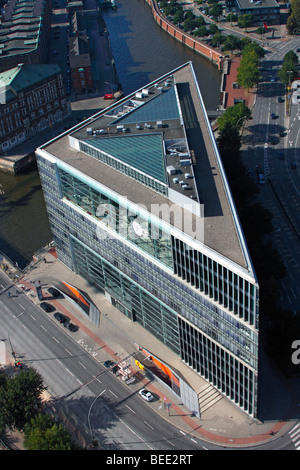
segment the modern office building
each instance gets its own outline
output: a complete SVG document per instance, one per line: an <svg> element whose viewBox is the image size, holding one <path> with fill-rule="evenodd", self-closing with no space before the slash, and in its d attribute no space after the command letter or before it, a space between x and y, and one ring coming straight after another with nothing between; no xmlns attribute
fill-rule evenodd
<svg viewBox="0 0 300 470"><path fill-rule="evenodd" d="M191 62L179 67L103 110L79 125L37 149L37 160L53 237L59 260L99 289L108 300L133 322L137 322L179 356L181 360L212 386L254 418L257 412L258 342L258 318L259 288L214 137Z"/></svg>

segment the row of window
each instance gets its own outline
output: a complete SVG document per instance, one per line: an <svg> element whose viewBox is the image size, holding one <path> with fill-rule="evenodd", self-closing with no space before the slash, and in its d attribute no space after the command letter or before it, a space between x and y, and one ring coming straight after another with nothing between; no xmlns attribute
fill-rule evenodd
<svg viewBox="0 0 300 470"><path fill-rule="evenodd" d="M256 314L256 291L255 286L207 256L196 250L192 249L182 241L172 237L172 243L174 263L174 272L183 279L225 307L232 311L245 321L257 327Z"/></svg>
<svg viewBox="0 0 300 470"><path fill-rule="evenodd" d="M104 239L96 225L91 221L79 215L77 211L67 207L61 212L57 204L51 204L55 199L55 190L45 199L49 200L48 209L50 216L50 221L54 226L59 227L61 234L72 233L90 247L131 277L135 277L138 283L175 311L182 315L211 337L255 368L257 364L257 334L237 319L220 308L213 305L209 300L202 296L178 279L152 263L143 256L116 239ZM51 189L51 179L47 177L46 170L43 177L47 179L46 193ZM75 187L70 191L74 196ZM101 241L99 245L99 236Z"/></svg>
<svg viewBox="0 0 300 470"><path fill-rule="evenodd" d="M251 415L256 415L256 399L257 377L252 370L248 368L208 338L202 334L192 326L179 317L179 329L182 359L191 367L240 407Z"/></svg>
<svg viewBox="0 0 300 470"><path fill-rule="evenodd" d="M77 270L84 278L88 278L90 282L98 287L100 291L109 293L113 298L119 300L118 305L119 309L133 320L138 322L145 328L161 341L166 344L178 354L179 352L177 320L177 316L144 291L129 278L120 273L120 272L73 237L72 240L73 253L75 257Z"/></svg>

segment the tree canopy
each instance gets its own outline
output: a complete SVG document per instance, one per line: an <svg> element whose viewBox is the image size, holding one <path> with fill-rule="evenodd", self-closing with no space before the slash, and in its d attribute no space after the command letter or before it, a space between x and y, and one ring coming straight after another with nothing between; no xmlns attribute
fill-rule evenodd
<svg viewBox="0 0 300 470"><path fill-rule="evenodd" d="M25 436L24 445L27 450L72 450L72 443L69 435L65 428L60 424L56 423L54 419L50 416L45 414L39 414L31 419L30 422L25 425L24 436Z"/></svg>
<svg viewBox="0 0 300 470"><path fill-rule="evenodd" d="M295 54L292 50L285 54L282 66L278 72L278 74L280 81L286 85L286 86L299 76L298 67L298 59L297 54Z"/></svg>
<svg viewBox="0 0 300 470"><path fill-rule="evenodd" d="M227 108L223 115L218 118L217 122L219 130L223 130L228 124L234 129L238 131L241 129L245 120L250 118L252 113L250 109L242 102L241 102Z"/></svg>
<svg viewBox="0 0 300 470"><path fill-rule="evenodd" d="M42 378L34 369L30 368L7 380L0 388L0 430L4 430L6 428L22 430L26 422L28 422L36 413L38 407L41 403L41 395L44 388Z"/></svg>
<svg viewBox="0 0 300 470"><path fill-rule="evenodd" d="M287 23L287 29L289 34L300 34L300 4L299 0L291 0L290 6L291 8L291 12L288 18Z"/></svg>

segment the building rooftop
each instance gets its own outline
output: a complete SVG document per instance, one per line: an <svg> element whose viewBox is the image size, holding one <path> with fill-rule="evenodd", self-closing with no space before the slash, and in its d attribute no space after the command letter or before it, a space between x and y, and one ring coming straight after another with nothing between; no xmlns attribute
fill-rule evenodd
<svg viewBox="0 0 300 470"><path fill-rule="evenodd" d="M204 247L242 267L253 280L255 276L223 168L191 63L187 63L101 111L74 128L52 140L38 149L38 153L46 153L87 176L137 205L144 205L151 213L151 204L167 204L178 209L178 213L182 214L181 207L190 202L194 208L203 204L204 210L204 218L195 211L193 222L200 216L204 222ZM140 176L147 175L151 180L159 182L166 190L165 194L142 183ZM176 227L176 211L173 219L170 223Z"/></svg>
<svg viewBox="0 0 300 470"><path fill-rule="evenodd" d="M23 90L55 75L60 72L60 67L56 64L21 64L16 67L0 73L0 81L1 85L0 90L0 103L5 104L16 98L17 94Z"/></svg>
<svg viewBox="0 0 300 470"><path fill-rule="evenodd" d="M280 9L280 7L277 1L275 0L236 0L237 4L238 4L240 9L251 9L256 10L254 9L271 8L275 8Z"/></svg>

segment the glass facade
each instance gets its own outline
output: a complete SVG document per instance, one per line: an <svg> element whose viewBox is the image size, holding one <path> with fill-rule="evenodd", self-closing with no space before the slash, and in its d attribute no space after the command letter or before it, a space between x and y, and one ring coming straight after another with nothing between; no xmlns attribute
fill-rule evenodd
<svg viewBox="0 0 300 470"><path fill-rule="evenodd" d="M59 174L61 186L62 196L68 200L73 202L86 212L94 217L110 229L116 232L136 245L141 249L168 266L172 267L172 255L170 234L163 231L161 227L153 225L153 221L143 219L140 213L125 206L108 194L106 195L98 189L97 190L74 176L59 168Z"/></svg>
<svg viewBox="0 0 300 470"><path fill-rule="evenodd" d="M61 261L98 288L100 292L111 297L111 303L132 320L136 321L179 355L182 360L236 404L252 416L256 416L256 398L258 355L258 335L257 326L258 294L256 285L222 265L202 253L199 244L199 250L192 249L178 238L156 226L158 237L150 237L153 221L143 218L129 207L122 206L119 200L106 189L87 177L72 174L72 169L57 163L53 163L38 155L37 159L50 223L58 256Z"/></svg>
<svg viewBox="0 0 300 470"><path fill-rule="evenodd" d="M192 249L185 243L173 237L172 238L172 243L174 263L174 272L183 279L229 310L233 312L246 322L257 327L257 323L256 306L257 302L255 285L211 259L199 251Z"/></svg>
<svg viewBox="0 0 300 470"><path fill-rule="evenodd" d="M108 165L142 184L150 188L159 193L166 195L168 194L168 189L167 185L158 180L153 178L133 167L119 160L105 152L92 146L80 141L79 146L80 150L91 156L96 159Z"/></svg>

